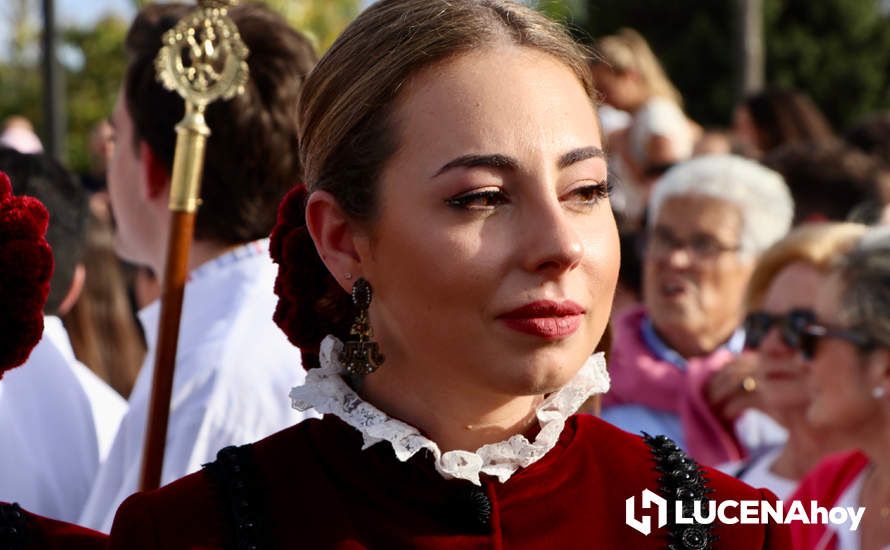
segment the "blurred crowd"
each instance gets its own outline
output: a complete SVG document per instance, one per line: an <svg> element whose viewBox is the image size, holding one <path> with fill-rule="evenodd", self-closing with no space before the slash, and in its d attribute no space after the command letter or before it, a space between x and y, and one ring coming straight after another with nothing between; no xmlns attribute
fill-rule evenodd
<svg viewBox="0 0 890 550"><path fill-rule="evenodd" d="M612 206L621 236L621 269L606 342L611 390L586 411L632 433L667 434L697 460L790 500L795 494L833 505L846 502L889 510L868 480L890 470L885 442L890 424L890 264L890 210L890 113L874 113L849 128L833 128L805 90L769 88L745 98L727 116L731 127L704 127L686 115L682 96L643 37L630 28L596 39L590 69L602 102L599 113L609 161ZM52 464L50 449L38 452L61 479L45 481L42 488L16 486L3 472L20 471L25 464L6 464L0 452L0 500L17 499L34 512L69 521L78 521L124 416L154 328L140 324L140 313L158 300L157 265L119 257L118 228L126 214L112 209L106 177L115 129L103 120L92 133L92 171L74 175L45 153L28 120L12 116L0 132L0 170L10 175L16 194L37 196L50 212L49 240L56 262L46 309L46 338L57 338L73 373L70 383L79 385L90 407L95 439L90 464ZM91 525L108 529L108 510L98 511ZM845 531L828 529L800 537L843 537ZM263 228L274 222L274 207L254 213L269 217ZM9 388L18 382L14 371L1 382ZM15 492L56 495L24 499ZM65 399L45 390L43 399Z"/></svg>
<svg viewBox="0 0 890 550"><path fill-rule="evenodd" d="M872 505L887 518L887 506L873 500L877 492L862 491L863 480L885 470L888 375L874 355L886 361L890 332L890 275L887 271L890 232L877 227L890 222L890 112L869 115L850 128L835 130L804 90L770 88L745 98L731 113L731 128L703 128L684 114L682 98L642 36L630 28L598 39L592 70L605 106L601 108L615 185L613 204L622 237L622 268L612 315L609 367L613 386L601 403L603 418L629 431L668 434L698 460L713 465L757 487L767 487L783 499L808 498L826 505ZM846 529L824 529L799 546L824 548L833 539L839 548L859 548L859 542L844 541Z"/></svg>

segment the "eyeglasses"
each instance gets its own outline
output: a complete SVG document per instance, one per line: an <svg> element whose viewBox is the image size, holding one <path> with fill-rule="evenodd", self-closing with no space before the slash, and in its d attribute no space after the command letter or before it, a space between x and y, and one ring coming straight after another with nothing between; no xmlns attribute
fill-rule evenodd
<svg viewBox="0 0 890 550"><path fill-rule="evenodd" d="M847 341L863 351L868 351L874 348L877 344L875 340L860 331L854 329L828 326L813 322L807 325L800 331L799 338L799 348L803 357L807 360L812 360L815 356L818 344L822 339L831 338Z"/></svg>
<svg viewBox="0 0 890 550"><path fill-rule="evenodd" d="M669 231L657 228L648 233L645 244L645 248L647 252L657 257L666 257L675 250L680 249L687 250L694 258L705 260L712 259L726 252L736 252L741 249L740 245L726 245L710 235L698 234L687 240L679 239Z"/></svg>
<svg viewBox="0 0 890 550"><path fill-rule="evenodd" d="M784 344L793 349L799 349L802 330L816 321L815 314L809 309L794 309L783 315L776 315L763 311L752 312L746 317L744 325L746 338L746 347L758 349L771 329L776 326Z"/></svg>

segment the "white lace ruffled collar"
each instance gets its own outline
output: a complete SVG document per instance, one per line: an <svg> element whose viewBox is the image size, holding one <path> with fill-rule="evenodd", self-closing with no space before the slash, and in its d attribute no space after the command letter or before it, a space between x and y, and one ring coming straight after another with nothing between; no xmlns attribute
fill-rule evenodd
<svg viewBox="0 0 890 550"><path fill-rule="evenodd" d="M309 369L303 385L295 387L289 392L293 407L301 412L313 408L321 414L333 414L363 434L363 450L383 440L390 443L398 460L405 462L422 449L428 449L435 456L435 468L445 479L458 478L480 485L480 473L496 476L503 484L520 468L526 467L540 459L555 446L569 416L575 413L591 395L608 391L609 379L603 354L599 353L592 356L569 383L547 397L536 411L540 429L533 443L519 433L504 441L483 446L474 452L455 450L442 453L437 444L423 435L413 426L391 417L360 398L342 377L347 373L337 358L343 345L337 338L328 335L321 345L320 358L321 368Z"/></svg>

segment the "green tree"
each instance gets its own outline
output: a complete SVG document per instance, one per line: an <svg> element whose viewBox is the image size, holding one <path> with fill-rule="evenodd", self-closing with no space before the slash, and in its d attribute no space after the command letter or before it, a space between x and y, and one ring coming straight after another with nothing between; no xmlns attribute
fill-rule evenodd
<svg viewBox="0 0 890 550"><path fill-rule="evenodd" d="M89 166L89 145L90 133L96 124L110 115L126 68L126 58L124 50L124 40L128 24L118 17L105 17L91 29L69 28L61 34L67 47L74 48L83 62L79 68L66 70L66 87L68 126L68 160L71 167L78 171L86 171Z"/></svg>
<svg viewBox="0 0 890 550"><path fill-rule="evenodd" d="M774 85L799 88L808 92L824 110L836 127L842 129L866 113L890 107L890 20L882 13L879 0L821 0L817 2L802 0L765 0L765 20L767 63L767 81Z"/></svg>
<svg viewBox="0 0 890 550"><path fill-rule="evenodd" d="M585 0L532 0L531 5L551 18L558 21L565 22L574 26L587 20L587 5Z"/></svg>
<svg viewBox="0 0 890 550"><path fill-rule="evenodd" d="M73 171L86 171L89 166L89 135L95 125L110 114L123 74L125 59L123 44L127 23L118 18L107 17L91 28L64 28L59 33L67 62L63 67L63 77L65 85L65 108L67 119L67 157L62 159ZM0 60L0 80L3 84L3 92L0 96L0 120L12 115L22 115L33 122L38 133L43 136L42 87L39 53L39 34L25 31L16 34L23 38L16 38L17 45L7 60ZM22 0L24 6L28 0Z"/></svg>
<svg viewBox="0 0 890 550"><path fill-rule="evenodd" d="M0 121L12 115L23 115L39 127L42 120L40 100L40 76L35 67L39 52L38 48L39 32L35 14L36 6L34 0L14 0L2 11L6 17L6 26L9 31L5 46L8 57L0 62L0 81L4 90L0 95Z"/></svg>
<svg viewBox="0 0 890 550"><path fill-rule="evenodd" d="M683 94L686 110L693 119L708 125L728 124L733 101L732 1L704 2L697 0L675 0L671 2L661 2L653 0L598 0L589 4L587 28L593 37L611 33L624 26L635 28L644 35L664 66L670 78Z"/></svg>
<svg viewBox="0 0 890 550"><path fill-rule="evenodd" d="M325 51L342 31L355 17L361 9L361 0L263 0L271 7L283 15L293 26L306 34L312 39L320 53Z"/></svg>
<svg viewBox="0 0 890 550"><path fill-rule="evenodd" d="M808 92L824 110L837 129L844 129L863 113L890 108L890 20L881 10L881 0L764 0L764 18L767 85L792 86ZM588 0L586 29L594 36L610 33L623 26L635 27L648 39L672 79L684 95L687 110L693 118L707 125L724 125L729 123L734 101L733 31L734 1L702 2L698 0L675 0L668 2L653 0Z"/></svg>

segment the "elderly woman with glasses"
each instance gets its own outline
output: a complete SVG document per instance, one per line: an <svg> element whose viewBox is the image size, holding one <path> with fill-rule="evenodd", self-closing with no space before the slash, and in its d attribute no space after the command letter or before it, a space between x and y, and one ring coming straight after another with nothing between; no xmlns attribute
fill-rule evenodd
<svg viewBox="0 0 890 550"><path fill-rule="evenodd" d="M744 349L743 317L745 289L759 254L788 232L793 214L793 203L782 176L752 161L724 154L697 158L674 167L656 184L649 202L647 243L644 252L643 305L616 318L610 362L612 388L604 400L603 418L631 432L644 431L669 435L699 461L712 465L742 458L747 453L733 432L733 418L728 418L726 404L746 391L742 383L744 376L714 376Z"/></svg>
<svg viewBox="0 0 890 550"><path fill-rule="evenodd" d="M866 234L852 251L843 257L821 288L816 299L813 320L799 330L799 348L807 376L810 402L806 418L816 427L839 433L847 446L860 449L827 458L805 477L793 498L804 502L817 501L823 507L866 507L861 522L854 531L851 525L793 525L796 549L853 549L886 548L890 543L890 228L877 228Z"/></svg>
<svg viewBox="0 0 890 550"><path fill-rule="evenodd" d="M754 348L753 358L758 367L754 378L765 411L789 432L787 443L767 447L746 460L726 465L723 469L753 486L767 487L781 498L787 498L795 489L799 480L820 460L833 450L839 450L829 431L815 429L805 416L810 403L800 357L800 331L814 320L813 306L821 284L826 280L835 259L853 247L866 230L864 225L845 223L826 223L801 226L766 251L759 260L749 283L747 303L750 311L745 324L748 347Z"/></svg>

